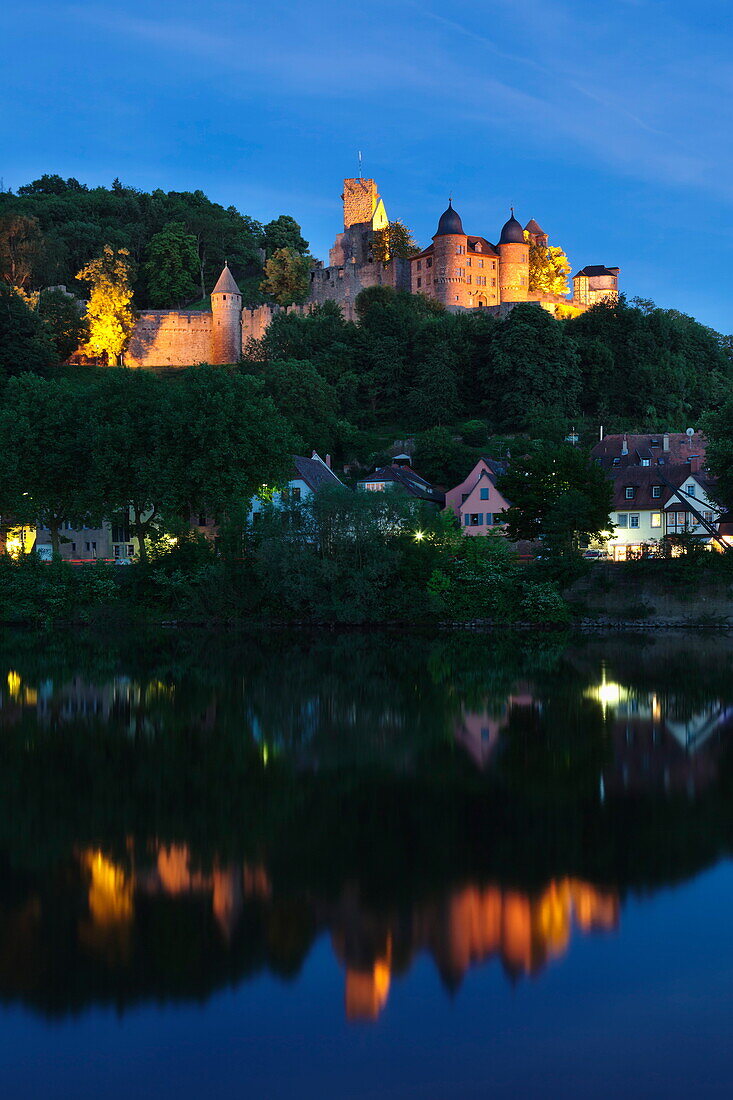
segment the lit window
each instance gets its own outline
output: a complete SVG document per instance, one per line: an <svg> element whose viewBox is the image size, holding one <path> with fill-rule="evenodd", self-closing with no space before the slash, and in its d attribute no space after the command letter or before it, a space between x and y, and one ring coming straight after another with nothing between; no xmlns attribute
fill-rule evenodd
<svg viewBox="0 0 733 1100"><path fill-rule="evenodd" d="M645 467L649 467L650 465L650 459L646 458L642 458L641 462L641 466Z"/></svg>
<svg viewBox="0 0 733 1100"><path fill-rule="evenodd" d="M661 523L662 517L661 512L653 512L651 515L651 528L661 528Z"/></svg>

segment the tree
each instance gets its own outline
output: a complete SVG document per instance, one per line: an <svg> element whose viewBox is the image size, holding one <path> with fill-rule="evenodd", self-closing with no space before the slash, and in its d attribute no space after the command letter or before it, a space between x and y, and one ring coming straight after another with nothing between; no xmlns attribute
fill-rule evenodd
<svg viewBox="0 0 733 1100"><path fill-rule="evenodd" d="M207 510L219 515L234 514L245 508L261 483L277 478L286 469L292 447L288 427L264 393L261 380L205 366L187 369L173 381L142 371L112 370L102 373L96 392L96 431L90 447L95 456L94 478L97 493L105 500L107 514L123 511L131 513L131 528L139 543L141 561L147 561L147 539L166 525L186 524L191 513Z"/></svg>
<svg viewBox="0 0 733 1100"><path fill-rule="evenodd" d="M261 284L263 295L281 305L299 304L305 301L309 290L309 260L298 254L293 248L280 248L265 263L265 278Z"/></svg>
<svg viewBox="0 0 733 1100"><path fill-rule="evenodd" d="M37 312L32 310L18 292L10 286L0 282L0 375L13 376L27 371L42 374L58 362L58 355L48 331Z"/></svg>
<svg viewBox="0 0 733 1100"><path fill-rule="evenodd" d="M292 427L298 447L309 454L313 450L326 451L332 449L337 429L338 403L333 390L310 362L289 359L269 362L260 369L265 394L272 399L278 411Z"/></svg>
<svg viewBox="0 0 733 1100"><path fill-rule="evenodd" d="M414 456L415 468L429 480L450 487L460 482L468 473L476 461L475 455L465 445L455 438L450 430L444 427L434 427L417 436Z"/></svg>
<svg viewBox="0 0 733 1100"><path fill-rule="evenodd" d="M147 282L148 296L151 303L155 308L181 307L186 301L190 301L196 293L196 278L199 272L199 259L195 237L188 232L183 222L170 222L152 237L147 249L147 260L143 267Z"/></svg>
<svg viewBox="0 0 733 1100"><path fill-rule="evenodd" d="M729 398L722 406L707 413L701 422L700 427L707 439L706 459L708 468L717 478L714 490L715 499L726 509L733 509L733 398Z"/></svg>
<svg viewBox="0 0 733 1100"><path fill-rule="evenodd" d="M436 347L424 357L416 371L415 386L411 395L410 405L422 428L454 422L459 408L456 365L456 356L447 345L441 345Z"/></svg>
<svg viewBox="0 0 733 1100"><path fill-rule="evenodd" d="M560 247L544 245L538 240L530 240L529 262L528 287L530 291L562 296L566 296L569 291L568 279L571 269L567 256ZM531 239L529 233L525 230L525 240Z"/></svg>
<svg viewBox="0 0 733 1100"><path fill-rule="evenodd" d="M80 309L81 303L71 295L57 288L40 292L36 310L53 342L59 361L66 361L85 342L88 333L87 322Z"/></svg>
<svg viewBox="0 0 733 1100"><path fill-rule="evenodd" d="M91 294L86 314L89 330L87 346L91 354L99 356L106 354L109 363L117 363L132 333L135 322L135 314L132 305L131 268L127 249L114 250L110 245L105 245L102 255L89 263L78 273L77 278L90 284Z"/></svg>
<svg viewBox="0 0 733 1100"><path fill-rule="evenodd" d="M540 410L551 409L569 416L576 412L580 391L580 378L577 352L563 325L535 304L523 304L514 308L507 319L494 330L488 359L479 370L486 412L500 429L521 429L527 426L528 420Z"/></svg>
<svg viewBox="0 0 733 1100"><path fill-rule="evenodd" d="M309 244L302 236L300 226L294 218L288 215L281 215L276 219L266 224L264 228L263 239L265 251L268 258L273 256L276 251L285 248L290 249L301 255L307 255Z"/></svg>
<svg viewBox="0 0 733 1100"><path fill-rule="evenodd" d="M394 220L384 227L374 232L372 247L373 256L376 261L385 264L394 258L408 259L419 254L422 250L415 240L410 229L400 220Z"/></svg>
<svg viewBox="0 0 733 1100"><path fill-rule="evenodd" d="M103 501L94 495L94 484L89 475L89 463L84 461L92 434L90 392L65 379L49 380L27 373L8 382L0 411L0 511L12 513L21 522L40 522L49 528L54 555L59 553L62 525L66 520L79 527L91 516L98 517L103 509Z"/></svg>
<svg viewBox="0 0 733 1100"><path fill-rule="evenodd" d="M611 529L610 509L612 502L612 487L603 470L584 452L566 444L548 444L529 455L513 460L507 473L498 480L498 488L511 504L504 516L508 536L514 541L544 539L549 549L559 554L576 549L580 538L599 538Z"/></svg>
<svg viewBox="0 0 733 1100"><path fill-rule="evenodd" d="M34 217L29 217L19 213L11 212L0 217L0 273L4 281L15 287L26 290L31 289L33 270L42 253L43 238L38 220Z"/></svg>

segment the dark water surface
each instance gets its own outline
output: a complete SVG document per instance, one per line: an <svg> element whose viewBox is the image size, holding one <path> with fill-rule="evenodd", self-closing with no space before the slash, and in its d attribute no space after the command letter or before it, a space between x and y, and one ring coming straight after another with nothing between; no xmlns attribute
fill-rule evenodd
<svg viewBox="0 0 733 1100"><path fill-rule="evenodd" d="M728 1096L733 1087L733 639L725 634L676 633L642 636L315 634L247 637L155 633L116 638L7 635L0 638L0 1094L4 1097L246 1097Z"/></svg>

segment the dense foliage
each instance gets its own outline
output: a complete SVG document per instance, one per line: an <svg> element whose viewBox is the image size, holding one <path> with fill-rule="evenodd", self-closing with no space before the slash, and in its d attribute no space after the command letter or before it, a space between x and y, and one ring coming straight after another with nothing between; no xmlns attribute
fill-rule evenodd
<svg viewBox="0 0 733 1100"><path fill-rule="evenodd" d="M264 226L231 206L226 208L210 200L203 192L145 192L114 181L111 187L89 187L72 178L64 180L59 175L46 175L18 189L18 193L0 192L0 279L27 290L63 284L82 296L85 290L76 280L76 273L107 246L128 249L136 272L134 291L138 308L178 306L182 298L207 297L227 259L241 290L245 304L260 304L264 254L270 256L277 248L291 248L303 255L309 244L302 238L298 224L285 214ZM161 263L167 274L158 276Z"/></svg>
<svg viewBox="0 0 733 1100"><path fill-rule="evenodd" d="M733 380L733 365L727 340L684 315L642 302L599 305L577 318L557 320L534 304L519 305L502 321L483 313L451 314L426 298L377 287L362 292L357 299L358 324L344 321L336 307L326 303L308 316L278 315L260 343L247 346L246 357L264 364L287 361L309 363L333 388L339 402L339 415L363 430L386 424L398 425L404 436L444 425L466 441L460 426L467 421L482 421L488 434L525 432L536 438L561 440L573 424L592 438L601 422L606 430L683 430L720 401Z"/></svg>

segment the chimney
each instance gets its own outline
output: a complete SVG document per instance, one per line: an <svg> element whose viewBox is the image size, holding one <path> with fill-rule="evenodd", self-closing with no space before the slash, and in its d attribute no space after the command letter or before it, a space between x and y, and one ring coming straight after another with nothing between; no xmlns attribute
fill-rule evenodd
<svg viewBox="0 0 733 1100"><path fill-rule="evenodd" d="M628 455L628 442L627 433L624 433L622 443L621 455Z"/></svg>
<svg viewBox="0 0 733 1100"><path fill-rule="evenodd" d="M694 455L696 456L691 456L689 461L690 465L690 473L696 473L700 471L701 465L701 460L700 456Z"/></svg>
<svg viewBox="0 0 733 1100"><path fill-rule="evenodd" d="M331 469L331 456L328 452L325 457L325 463L328 468Z"/></svg>
<svg viewBox="0 0 733 1100"><path fill-rule="evenodd" d="M669 452L670 448L670 444L669 433L665 432L663 436L663 452Z"/></svg>

